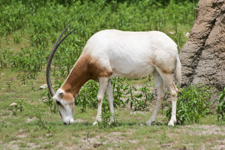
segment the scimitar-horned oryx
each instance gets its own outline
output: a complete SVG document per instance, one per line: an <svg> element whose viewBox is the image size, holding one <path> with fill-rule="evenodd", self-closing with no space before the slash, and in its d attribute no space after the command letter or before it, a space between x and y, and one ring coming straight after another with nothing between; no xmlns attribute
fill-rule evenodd
<svg viewBox="0 0 225 150"><path fill-rule="evenodd" d="M157 101L155 109L151 118L147 121L147 125L151 125L155 120L165 95L164 84L165 84L170 93L172 104L172 114L168 125L172 125L173 127L176 120L176 111L177 95L180 88L181 78L181 63L178 55L178 51L176 43L164 33L158 31L140 32L122 31L113 29L100 31L94 34L87 42L79 58L75 64L66 80L59 89L55 93L52 87L50 77L50 68L52 59L57 48L60 44L72 31L65 36L61 41L59 41L63 34L69 26L69 24L59 37L56 42L49 57L47 68L47 81L48 87L53 98L57 105L64 124L69 124L74 122L73 116L74 112L74 102L82 85L86 82L91 79L99 82L99 90L97 95L98 109L96 120L94 124L101 120L102 107L102 103L105 92L106 92L110 108L110 112L114 114L113 101L113 94L110 79L116 77L139 78L145 77L152 73L154 78L155 86L157 90ZM172 74L174 68L174 75L177 80L178 88L175 85Z"/></svg>

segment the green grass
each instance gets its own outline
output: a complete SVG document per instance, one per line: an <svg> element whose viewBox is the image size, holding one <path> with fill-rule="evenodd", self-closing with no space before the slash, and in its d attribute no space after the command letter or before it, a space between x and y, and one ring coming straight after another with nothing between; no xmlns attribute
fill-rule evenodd
<svg viewBox="0 0 225 150"><path fill-rule="evenodd" d="M77 106L75 110L74 119L83 121L77 123L64 126L58 113L51 113L50 109L42 100L42 93L45 92L37 88L45 82L44 77L44 72L42 72L38 75L36 80L28 81L27 86L22 86L21 81L13 77L18 73L5 69L1 70L0 89L2 89L0 92L0 142L4 150L13 146L22 149L28 148L29 149L37 148L46 149L61 149L70 148L74 149L78 148L91 149L95 148L104 149L110 148L117 149L139 149L143 148L150 149L199 149L205 147L208 149L214 148L224 142L222 142L225 137L225 131L224 122L216 122L216 116L212 115L204 118L197 124L190 124L186 126L181 126L169 127L165 118L165 109L160 111L159 115L155 124L151 126L146 126L145 122L149 119L152 112L146 111L138 111L134 113L126 108L122 108L116 109L118 122L117 127L106 129L101 129L97 126L92 126L98 109L92 108L87 108L86 112L81 113L81 107ZM24 99L23 103L24 107L22 111L18 110L15 116L13 115L10 104L21 99ZM35 117L37 112L41 112L41 117L45 125L54 129L49 131L41 126L38 118ZM13 79L10 88L7 85L5 81L10 79ZM33 90L29 85L31 82L35 82Z"/></svg>

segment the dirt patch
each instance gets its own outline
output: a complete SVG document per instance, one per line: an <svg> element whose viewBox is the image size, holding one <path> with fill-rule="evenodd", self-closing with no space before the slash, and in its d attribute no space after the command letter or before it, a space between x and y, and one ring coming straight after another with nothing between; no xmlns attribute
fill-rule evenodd
<svg viewBox="0 0 225 150"><path fill-rule="evenodd" d="M38 145L35 143L27 143L28 146L32 149L36 149L40 148L40 145Z"/></svg>
<svg viewBox="0 0 225 150"><path fill-rule="evenodd" d="M20 140L16 141L12 140L14 141L10 141L9 143L4 143L2 144L5 150L6 149L11 149L15 150L19 149L19 142L22 142Z"/></svg>
<svg viewBox="0 0 225 150"><path fill-rule="evenodd" d="M0 111L0 120L1 122L3 118L3 120L6 118L12 116L12 112L11 111L3 110L5 111Z"/></svg>
<svg viewBox="0 0 225 150"><path fill-rule="evenodd" d="M142 141L143 139L130 139L129 137L133 134L134 130L130 130L129 132L110 132L106 134L104 133L96 133L95 131L87 132L81 132L80 131L79 136L73 136L71 140L67 143L61 142L44 142L40 144L32 143L26 143L27 146L32 149L39 148L43 147L43 145L51 145L51 144L56 146L55 148L61 149L59 148L67 149L92 149L104 147L109 144L111 149L115 149L120 148L120 144L124 143L129 143L135 145ZM217 135L223 137L224 134L225 136L225 127L223 126L209 125L200 125L194 124L196 125L188 125L180 127L176 129L176 132L166 134L167 137L170 138L179 136L179 134L187 134L192 136L213 135ZM225 139L217 139L212 141L216 145L212 145L212 142L209 142L202 143L202 149L207 149L207 147L212 147L210 148L221 150L225 149ZM7 148L14 149L18 149L20 148L21 140L16 140L18 141L12 141L8 143L4 143L0 141L0 145L2 145L6 150ZM171 143L160 143L159 147L163 149L169 149L173 148L173 146L178 144L181 141L171 141ZM16 136L22 138L26 137L26 132L25 134L23 130L19 130ZM186 146L189 150L194 145L188 144ZM146 149L146 147L139 145L141 146L137 149ZM155 133L156 134L161 134L160 130L159 132Z"/></svg>
<svg viewBox="0 0 225 150"><path fill-rule="evenodd" d="M225 150L225 139L221 140L218 140L216 141L217 145L216 145L212 148L219 150Z"/></svg>
<svg viewBox="0 0 225 150"><path fill-rule="evenodd" d="M81 119L77 119L73 121L76 123L78 123L87 122L85 120Z"/></svg>
<svg viewBox="0 0 225 150"><path fill-rule="evenodd" d="M16 135L16 136L20 138L24 138L28 136L27 135L21 128Z"/></svg>
<svg viewBox="0 0 225 150"><path fill-rule="evenodd" d="M199 136L204 135L225 135L225 127L223 126L207 125L186 125L188 126L184 126L184 128L194 128L196 129L197 127L198 131L189 131L188 130L189 134L194 135L201 135Z"/></svg>
<svg viewBox="0 0 225 150"><path fill-rule="evenodd" d="M31 118L27 118L26 122L29 123L27 122L31 122L37 119L38 118L35 117Z"/></svg>
<svg viewBox="0 0 225 150"><path fill-rule="evenodd" d="M79 148L76 145L76 148L80 149L90 149L97 148L103 145L108 144L113 144L115 148L119 146L118 144L123 142L126 141L126 135L132 134L132 132L112 132L108 134L100 134L92 137L88 134L90 133L84 133L86 134L84 138L83 136L83 140L80 140L79 143ZM128 140L131 144L134 143L138 143L138 141L136 140ZM74 146L73 148L75 148Z"/></svg>

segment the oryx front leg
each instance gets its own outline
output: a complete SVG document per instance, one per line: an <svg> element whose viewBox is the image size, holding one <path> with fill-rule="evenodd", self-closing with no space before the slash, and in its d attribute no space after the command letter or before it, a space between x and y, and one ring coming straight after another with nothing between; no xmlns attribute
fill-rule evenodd
<svg viewBox="0 0 225 150"><path fill-rule="evenodd" d="M108 83L108 78L99 78L99 89L97 97L98 103L98 110L96 118L96 121L92 124L95 125L99 122L97 121L101 121L102 108L102 104L104 96Z"/></svg>
<svg viewBox="0 0 225 150"><path fill-rule="evenodd" d="M146 123L148 125L152 125L150 124L154 123L156 118L161 105L163 100L165 96L165 93L163 85L164 85L163 82L163 80L158 72L155 70L153 73L155 85L157 92L156 90L157 94L157 102L153 113L151 117Z"/></svg>
<svg viewBox="0 0 225 150"><path fill-rule="evenodd" d="M110 119L110 124L114 122L115 120L114 115L112 114L114 114L113 99L113 93L111 84L111 80L108 80L108 85L106 91L107 99L109 103L110 111L112 115L112 117Z"/></svg>

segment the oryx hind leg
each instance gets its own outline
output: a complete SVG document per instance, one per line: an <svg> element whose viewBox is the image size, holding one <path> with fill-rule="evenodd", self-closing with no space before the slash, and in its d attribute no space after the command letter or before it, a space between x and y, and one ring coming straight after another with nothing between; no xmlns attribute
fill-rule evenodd
<svg viewBox="0 0 225 150"><path fill-rule="evenodd" d="M172 107L171 118L168 124L169 125L174 126L174 124L176 121L176 111L177 99L177 95L179 91L178 90L173 80L172 74L172 70L169 72L164 72L158 69L157 70L163 79L164 82L168 90L169 90L172 103Z"/></svg>

